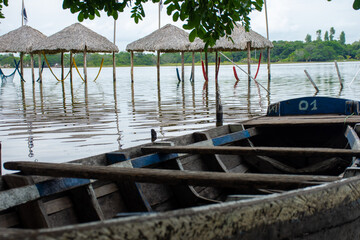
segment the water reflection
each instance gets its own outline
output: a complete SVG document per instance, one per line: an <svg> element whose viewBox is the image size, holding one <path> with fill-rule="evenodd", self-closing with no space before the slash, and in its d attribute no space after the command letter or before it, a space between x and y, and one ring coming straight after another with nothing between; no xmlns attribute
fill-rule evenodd
<svg viewBox="0 0 360 240"><path fill-rule="evenodd" d="M154 128L159 133L158 138L163 139L205 129L215 126L216 119L214 78L210 77L208 85L204 87L201 66L197 66L193 78L198 81L182 81L180 86L177 86L176 67L161 67L161 81L157 82L156 67L134 67L134 80L130 79L130 68L117 68L117 82L112 80L112 68L104 68L96 83L90 81L86 84L78 77L73 76L72 81L57 82L46 68L43 73L43 81L35 84L21 82L16 76L13 83L2 83L0 91L0 139L3 145L3 161L32 160L61 162L145 143L150 142L150 129ZM272 67L271 95L251 84L249 89L246 74L239 75L240 81L235 90L232 66L222 66L219 75L219 86L223 111L224 124L265 114L267 104L292 97L311 96L315 93L304 73L304 68L310 72L320 90L319 95L358 99L357 93L360 89L360 80L355 80L350 87L340 88L334 65L326 64L279 64ZM349 83L359 68L360 63L338 63L345 86ZM257 80L262 84L267 83L267 70L265 64L260 70ZM191 74L191 66L185 68L185 74ZM96 75L96 69L89 68L89 74ZM29 78L30 69L25 69L25 78ZM209 72L214 72L214 67L209 65Z"/></svg>

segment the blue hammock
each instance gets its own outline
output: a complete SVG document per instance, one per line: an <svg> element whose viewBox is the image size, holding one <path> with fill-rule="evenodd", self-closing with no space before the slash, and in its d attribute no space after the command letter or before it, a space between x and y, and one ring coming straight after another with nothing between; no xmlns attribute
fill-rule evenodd
<svg viewBox="0 0 360 240"><path fill-rule="evenodd" d="M18 66L19 68L20 61L17 63L14 59L15 65L15 67L14 71L10 74L9 75L5 75L5 74L0 67L0 77L3 83L4 82L12 82L13 79L16 72L17 70L18 72Z"/></svg>

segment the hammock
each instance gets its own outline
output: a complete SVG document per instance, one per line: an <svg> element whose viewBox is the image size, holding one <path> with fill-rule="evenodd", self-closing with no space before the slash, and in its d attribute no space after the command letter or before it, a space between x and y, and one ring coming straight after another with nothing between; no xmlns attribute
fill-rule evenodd
<svg viewBox="0 0 360 240"><path fill-rule="evenodd" d="M7 75L6 76L0 67L0 77L3 83L4 82L12 82L16 72L18 69L20 62L20 60L17 64L16 60L14 60L15 64L15 68L13 72L11 74Z"/></svg>
<svg viewBox="0 0 360 240"><path fill-rule="evenodd" d="M38 79L37 78L36 82L41 82L40 75L41 74L42 74L45 62L43 61L42 65Z"/></svg>
<svg viewBox="0 0 360 240"><path fill-rule="evenodd" d="M82 76L76 64L75 59L73 56L73 62L76 69L81 79L85 82L85 80ZM93 81L95 82L100 74L101 71L103 66L104 61L104 57L101 62L100 68L98 73L94 80Z"/></svg>
<svg viewBox="0 0 360 240"><path fill-rule="evenodd" d="M69 71L65 77L64 79L60 79L56 77L58 76L56 76L51 68L51 67L47 59L45 54L43 53L44 58L50 71L55 78L55 79L59 81L63 81L67 78L70 73L72 65L71 67L70 65L70 69Z"/></svg>

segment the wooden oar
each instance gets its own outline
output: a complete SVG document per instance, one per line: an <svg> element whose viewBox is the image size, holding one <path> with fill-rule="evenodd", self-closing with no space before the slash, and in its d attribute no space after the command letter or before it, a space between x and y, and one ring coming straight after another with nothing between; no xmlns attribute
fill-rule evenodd
<svg viewBox="0 0 360 240"><path fill-rule="evenodd" d="M202 154L217 154L240 155L252 155L275 156L299 156L308 157L313 156L336 157L340 157L351 156L360 157L360 150L343 149L323 148L305 148L283 147L252 147L230 146L216 146L212 147L192 146L151 146L149 147L142 147L143 152L148 153L158 152L159 153L179 153Z"/></svg>
<svg viewBox="0 0 360 240"><path fill-rule="evenodd" d="M277 174L249 174L233 173L211 172L184 171L174 170L155 169L143 168L127 168L70 164L41 163L35 162L6 162L4 165L5 168L11 170L20 170L26 174L59 177L68 177L94 179L99 179L117 181L129 181L142 182L159 183L171 185L175 185L179 184L201 186L217 186L222 187L246 189L254 187L259 188L273 188L284 189L308 186L338 180L338 177L326 176L285 175Z"/></svg>

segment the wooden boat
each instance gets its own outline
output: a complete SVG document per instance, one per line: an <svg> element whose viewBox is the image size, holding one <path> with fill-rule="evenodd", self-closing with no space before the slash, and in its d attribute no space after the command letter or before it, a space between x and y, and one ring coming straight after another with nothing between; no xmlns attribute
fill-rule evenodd
<svg viewBox="0 0 360 240"><path fill-rule="evenodd" d="M240 239L355 239L360 237L360 231L357 227L360 220L360 179L357 175L359 171L360 141L358 135L360 130L359 101L321 97L309 97L284 101L269 106L267 115L250 120L145 145L99 155L62 164L19 162L6 162L3 167L21 172L2 176L0 183L0 239Z"/></svg>

